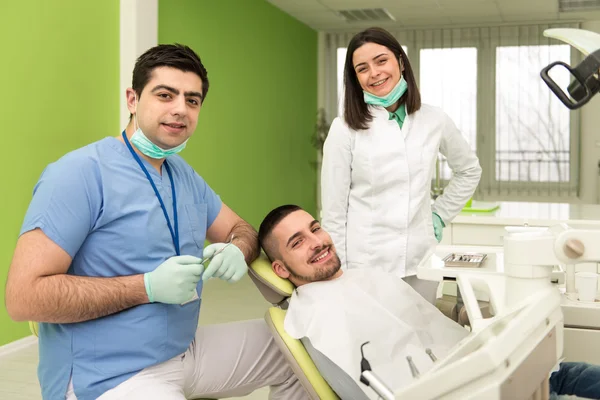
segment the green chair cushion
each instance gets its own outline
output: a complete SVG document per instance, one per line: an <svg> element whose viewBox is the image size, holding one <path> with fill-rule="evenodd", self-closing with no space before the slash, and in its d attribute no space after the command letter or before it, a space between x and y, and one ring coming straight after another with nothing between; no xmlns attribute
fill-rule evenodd
<svg viewBox="0 0 600 400"><path fill-rule="evenodd" d="M316 393L320 400L339 400L339 398L321 375L305 348L301 341L290 336L284 331L284 322L286 311L272 306L267 313L267 321L271 327L275 329L279 337L284 343L291 355ZM302 380L304 378L298 377Z"/></svg>
<svg viewBox="0 0 600 400"><path fill-rule="evenodd" d="M286 297L290 297L292 294L295 287L289 280L277 276L273 270L271 264L266 257L262 256L254 261L250 266L254 273L259 277L262 282L280 294Z"/></svg>

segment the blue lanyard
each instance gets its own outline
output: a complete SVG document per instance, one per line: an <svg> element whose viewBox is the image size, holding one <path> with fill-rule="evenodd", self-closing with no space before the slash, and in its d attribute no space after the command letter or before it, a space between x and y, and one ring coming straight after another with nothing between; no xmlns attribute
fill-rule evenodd
<svg viewBox="0 0 600 400"><path fill-rule="evenodd" d="M180 253L179 244L178 222L176 202L176 192L175 185L170 168L166 160L164 160L164 164L169 177L172 189L174 225L174 230L171 224L165 205L153 181L146 168L137 154L132 147L126 135L124 129L122 136L130 152L145 174L153 189L162 209L165 218L175 247L176 253L179 257Z"/></svg>

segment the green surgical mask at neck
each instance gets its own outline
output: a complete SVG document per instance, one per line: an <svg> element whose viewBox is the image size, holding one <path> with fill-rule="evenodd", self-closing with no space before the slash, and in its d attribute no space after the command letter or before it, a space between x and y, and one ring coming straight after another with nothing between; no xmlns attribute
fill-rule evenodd
<svg viewBox="0 0 600 400"><path fill-rule="evenodd" d="M136 97L136 112L134 115L134 127L138 126L130 140L141 153L153 159L162 159L180 152L186 147L187 140L175 147L167 150L161 148L147 138L137 123L137 105L138 101Z"/></svg>
<svg viewBox="0 0 600 400"><path fill-rule="evenodd" d="M186 146L187 140L178 146L167 150L161 148L148 139L139 127L132 136L130 140L142 154L154 159L162 159L168 156L176 154L182 151Z"/></svg>
<svg viewBox="0 0 600 400"><path fill-rule="evenodd" d="M365 103L372 105L385 107L389 107L396 103L402 96L406 92L408 87L406 82L402 76L401 76L400 80L390 92L386 95L382 97L376 96L368 92L363 90L364 98Z"/></svg>

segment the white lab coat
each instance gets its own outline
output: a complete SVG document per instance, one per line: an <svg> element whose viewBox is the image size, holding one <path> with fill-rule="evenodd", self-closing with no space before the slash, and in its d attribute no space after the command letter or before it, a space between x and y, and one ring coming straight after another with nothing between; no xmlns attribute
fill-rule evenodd
<svg viewBox="0 0 600 400"><path fill-rule="evenodd" d="M401 277L415 275L417 265L436 242L433 230L432 209L447 224L457 215L474 192L481 176L481 168L477 157L451 119L439 108L423 104L420 110L405 117L402 130L383 107L370 106L373 119L368 130L354 131L339 117L334 120L324 145L321 179L322 209L322 226L332 237L344 268L355 268L378 266ZM430 190L438 152L443 153L454 175L442 194L431 206Z"/></svg>

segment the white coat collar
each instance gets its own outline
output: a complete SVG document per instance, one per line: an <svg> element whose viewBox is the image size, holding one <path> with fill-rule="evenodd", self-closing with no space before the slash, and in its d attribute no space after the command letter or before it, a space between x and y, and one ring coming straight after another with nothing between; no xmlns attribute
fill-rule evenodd
<svg viewBox="0 0 600 400"><path fill-rule="evenodd" d="M380 106L369 105L369 110L374 119L385 120L389 120L393 122L397 126L396 121L389 119L389 113L384 107ZM409 131L413 118L414 114L408 114L408 112L404 120L403 126L401 130L405 132ZM406 133L404 135L406 138Z"/></svg>

